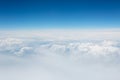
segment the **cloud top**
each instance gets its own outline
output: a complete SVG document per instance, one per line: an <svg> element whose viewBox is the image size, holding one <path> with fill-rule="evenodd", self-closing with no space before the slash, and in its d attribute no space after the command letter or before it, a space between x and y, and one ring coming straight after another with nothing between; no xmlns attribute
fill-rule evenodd
<svg viewBox="0 0 120 80"><path fill-rule="evenodd" d="M120 45L119 37L117 33L120 33L118 32L103 32L105 33L100 32L96 33L96 32L91 33L93 32L88 33L84 32L72 32L74 33L68 32L59 33L59 31L57 32L44 32L44 35L43 32L38 32L22 33L3 33L0 37L0 79L3 80L32 80L119 80L120 78L119 74L120 74Z"/></svg>
<svg viewBox="0 0 120 80"><path fill-rule="evenodd" d="M79 61L85 61L90 62L88 61L95 62L118 62L120 57L120 42L118 41L103 40L101 41L85 41L87 42L79 41L50 41L38 40L28 39L30 40L15 38L3 38L5 39L0 39L0 54L2 55L19 56L19 57L26 56L26 57L36 55L46 56L47 55L55 55L66 56L70 58L71 59Z"/></svg>

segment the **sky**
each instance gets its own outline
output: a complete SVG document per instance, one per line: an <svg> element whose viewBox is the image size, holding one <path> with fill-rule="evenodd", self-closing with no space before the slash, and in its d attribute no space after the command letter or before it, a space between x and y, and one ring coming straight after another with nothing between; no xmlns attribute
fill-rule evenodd
<svg viewBox="0 0 120 80"><path fill-rule="evenodd" d="M0 0L0 80L120 80L120 0Z"/></svg>
<svg viewBox="0 0 120 80"><path fill-rule="evenodd" d="M20 29L24 30L29 29L68 29L101 29L108 28L106 29L113 28L120 28L120 1L118 0L0 0L0 29L3 30Z"/></svg>

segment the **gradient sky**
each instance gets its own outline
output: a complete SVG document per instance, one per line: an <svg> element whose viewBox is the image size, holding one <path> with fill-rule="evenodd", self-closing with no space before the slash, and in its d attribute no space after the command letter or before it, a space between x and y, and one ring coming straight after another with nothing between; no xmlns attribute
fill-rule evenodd
<svg viewBox="0 0 120 80"><path fill-rule="evenodd" d="M80 29L85 28L83 29L99 28L97 29L108 28L120 28L120 1L118 0L0 0L0 29L22 29L54 29L58 28L63 29L74 29L72 28Z"/></svg>

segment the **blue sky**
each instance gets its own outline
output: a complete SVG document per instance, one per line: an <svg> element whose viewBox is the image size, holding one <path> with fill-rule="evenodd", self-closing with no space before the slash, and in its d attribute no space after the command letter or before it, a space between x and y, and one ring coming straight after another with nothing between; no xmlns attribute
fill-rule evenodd
<svg viewBox="0 0 120 80"><path fill-rule="evenodd" d="M120 0L0 0L0 80L89 80L120 80Z"/></svg>
<svg viewBox="0 0 120 80"><path fill-rule="evenodd" d="M120 26L120 1L118 0L0 0L0 29L40 29L79 29L85 28L83 29L91 29L98 28L96 29L111 28L119 28Z"/></svg>

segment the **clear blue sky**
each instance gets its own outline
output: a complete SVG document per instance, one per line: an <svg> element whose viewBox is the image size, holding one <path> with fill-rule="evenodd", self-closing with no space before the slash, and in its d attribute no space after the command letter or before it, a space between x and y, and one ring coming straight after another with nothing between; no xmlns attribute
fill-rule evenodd
<svg viewBox="0 0 120 80"><path fill-rule="evenodd" d="M92 28L96 28L100 29L105 28L120 28L120 0L0 0L0 29L45 29L54 29L59 28L63 29L68 28L66 29L79 28L86 28L84 29Z"/></svg>

